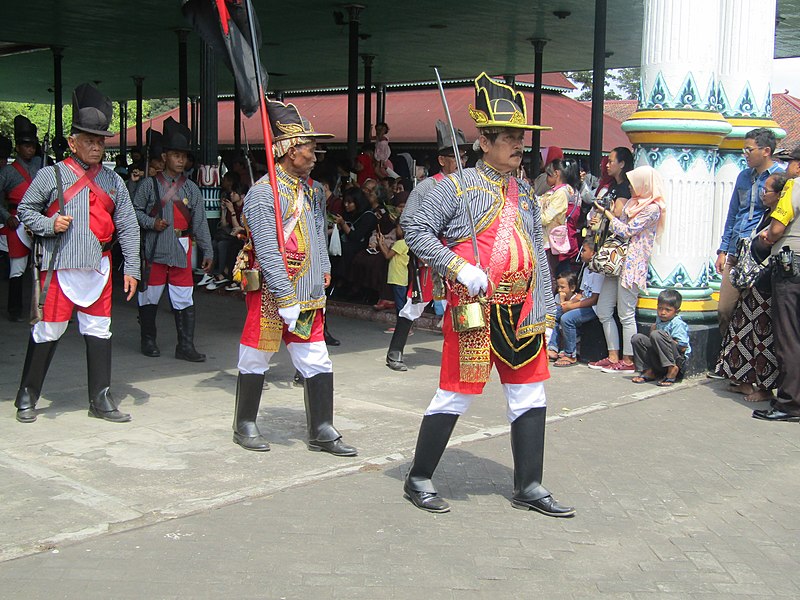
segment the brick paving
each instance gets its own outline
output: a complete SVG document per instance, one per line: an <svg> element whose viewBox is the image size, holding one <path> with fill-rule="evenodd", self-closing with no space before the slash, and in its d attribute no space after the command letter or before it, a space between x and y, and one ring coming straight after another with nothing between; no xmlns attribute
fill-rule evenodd
<svg viewBox="0 0 800 600"><path fill-rule="evenodd" d="M4 401L0 424L0 596L7 598L426 598L430 599L537 598L800 598L800 527L793 515L800 489L800 426L792 423L763 423L748 417L752 407L726 391L723 382L691 381L666 392L579 367L555 371L547 389L551 402L544 483L561 499L579 508L575 519L560 520L512 509L508 501L512 485L510 448L496 381L489 385L487 399L460 421L435 479L454 510L438 516L418 511L402 498L402 480L410 458L420 414L435 385L437 336L420 331L408 346L412 372L395 375L381 364L387 338L377 325L342 319L331 321L344 346L333 351L337 375L337 418L349 441L361 447L359 459L347 461L308 452L303 447L302 393L288 384L292 370L281 354L270 374L261 419L275 448L264 456L239 450L229 441L237 315L210 324L198 345L210 355L204 366L137 356L133 310L120 309L115 331L115 385L135 419L129 428L114 426L85 418L81 344L76 335L63 341L38 423L17 425L10 402ZM26 330L3 328L0 342L18 350L0 367L2 399L12 398ZM204 314L227 308L226 298L199 299ZM163 351L174 331L163 313Z"/></svg>

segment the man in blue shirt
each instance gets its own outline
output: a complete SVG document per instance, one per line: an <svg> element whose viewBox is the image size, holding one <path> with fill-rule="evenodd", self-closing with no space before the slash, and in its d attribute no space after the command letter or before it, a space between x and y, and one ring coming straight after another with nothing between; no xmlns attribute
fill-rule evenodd
<svg viewBox="0 0 800 600"><path fill-rule="evenodd" d="M766 209L761 200L767 178L776 171L783 171L782 167L772 160L776 145L775 133L769 128L757 128L748 132L745 137L743 151L748 167L740 172L737 178L730 202L720 245L717 251L716 271L723 276L719 294L718 313L720 332L724 336L740 292L731 285L729 274L731 267L735 265L737 245L740 238L746 238L761 219Z"/></svg>

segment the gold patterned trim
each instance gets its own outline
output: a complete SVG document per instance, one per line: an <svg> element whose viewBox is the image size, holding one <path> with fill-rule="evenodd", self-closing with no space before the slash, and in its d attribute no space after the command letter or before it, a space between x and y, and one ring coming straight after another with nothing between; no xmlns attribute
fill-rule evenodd
<svg viewBox="0 0 800 600"><path fill-rule="evenodd" d="M449 280L456 281L458 274L468 262L463 258L457 255L456 255L447 266L447 270L446 275Z"/></svg>

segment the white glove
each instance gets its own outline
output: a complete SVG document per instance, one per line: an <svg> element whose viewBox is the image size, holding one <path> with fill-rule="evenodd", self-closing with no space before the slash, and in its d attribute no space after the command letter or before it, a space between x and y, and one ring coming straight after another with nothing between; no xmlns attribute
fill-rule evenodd
<svg viewBox="0 0 800 600"><path fill-rule="evenodd" d="M545 345L549 347L550 340L553 332L553 328L547 327L545 331Z"/></svg>
<svg viewBox="0 0 800 600"><path fill-rule="evenodd" d="M485 272L474 265L466 264L458 273L457 280L467 287L468 292L470 296L477 296L481 291L485 292L488 288L488 278Z"/></svg>
<svg viewBox="0 0 800 600"><path fill-rule="evenodd" d="M278 311L280 316L287 325L288 332L293 332L295 329L297 320L301 312L300 305L297 304L286 308L279 308Z"/></svg>

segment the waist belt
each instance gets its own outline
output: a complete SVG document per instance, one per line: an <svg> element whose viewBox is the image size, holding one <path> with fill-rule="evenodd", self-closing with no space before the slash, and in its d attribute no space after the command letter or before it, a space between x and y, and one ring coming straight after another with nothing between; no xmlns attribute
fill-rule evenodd
<svg viewBox="0 0 800 600"><path fill-rule="evenodd" d="M10 211L16 210L18 208L18 204L13 203L9 203L7 207L7 210Z"/></svg>
<svg viewBox="0 0 800 600"><path fill-rule="evenodd" d="M191 229L186 229L184 230L175 228L174 230L173 230L177 238L178 237L185 237L190 235L191 233Z"/></svg>
<svg viewBox="0 0 800 600"><path fill-rule="evenodd" d="M107 242L101 243L101 252L104 253L111 250L116 240L112 240Z"/></svg>
<svg viewBox="0 0 800 600"><path fill-rule="evenodd" d="M492 304L501 304L505 305L522 303L526 299L529 288L532 271L530 270L504 272L500 281L497 285L490 299Z"/></svg>

